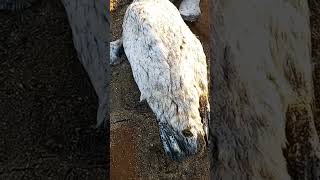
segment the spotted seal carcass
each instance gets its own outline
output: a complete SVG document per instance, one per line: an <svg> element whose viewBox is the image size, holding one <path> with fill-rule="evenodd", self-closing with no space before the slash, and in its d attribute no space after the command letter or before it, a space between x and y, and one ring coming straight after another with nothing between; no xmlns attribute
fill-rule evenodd
<svg viewBox="0 0 320 180"><path fill-rule="evenodd" d="M208 115L209 113L208 90L207 68L206 59L202 45L183 20L177 8L169 0L134 0L127 10L123 22L123 31L122 38L111 43L111 63L115 64L119 63L118 57L121 56L121 49L125 53L131 66L134 79L138 86L141 93L141 100L146 100L157 118L160 131L160 137L166 154L173 159L177 160L181 160L188 156L196 154L204 146L206 139Z"/></svg>

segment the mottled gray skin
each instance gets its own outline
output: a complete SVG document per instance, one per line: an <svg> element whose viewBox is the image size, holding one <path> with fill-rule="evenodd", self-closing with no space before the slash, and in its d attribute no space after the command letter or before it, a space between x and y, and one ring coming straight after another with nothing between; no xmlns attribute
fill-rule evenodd
<svg viewBox="0 0 320 180"><path fill-rule="evenodd" d="M99 100L99 103L97 115L97 127L104 127L107 125L108 115L108 78L107 80L109 69L108 71L109 64L107 64L107 58L109 55L108 47L109 41L107 36L109 29L109 20L107 19L108 5L105 0L97 0L93 1L83 0L61 0L64 6L67 14L72 31L74 44L75 48L78 53L78 57L88 74ZM0 10L22 10L29 7L34 0L0 0Z"/></svg>

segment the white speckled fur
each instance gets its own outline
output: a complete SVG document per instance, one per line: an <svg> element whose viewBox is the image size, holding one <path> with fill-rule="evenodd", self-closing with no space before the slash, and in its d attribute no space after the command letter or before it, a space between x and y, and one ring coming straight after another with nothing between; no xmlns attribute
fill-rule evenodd
<svg viewBox="0 0 320 180"><path fill-rule="evenodd" d="M134 78L141 92L141 100L146 99L151 108L156 115L158 120L162 121L166 121L171 125L173 129L180 131L188 127L192 127L193 134L204 134L199 111L199 97L202 95L207 97L208 90L206 58L201 44L182 19L177 8L169 1L162 0L135 0L128 8L124 18L123 29L123 47L132 68Z"/></svg>

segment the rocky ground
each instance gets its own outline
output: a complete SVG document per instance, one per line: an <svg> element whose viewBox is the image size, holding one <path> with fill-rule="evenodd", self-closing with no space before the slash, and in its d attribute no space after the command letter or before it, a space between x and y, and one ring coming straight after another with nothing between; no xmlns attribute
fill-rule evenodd
<svg viewBox="0 0 320 180"><path fill-rule="evenodd" d="M70 27L63 7L59 0L49 0L45 1L38 1L31 9L15 14L8 12L0 12L0 138L0 180L30 179L105 179L108 175L107 167L106 138L105 133L97 131L89 126L96 124L97 99L94 90L84 69L78 59L73 45Z"/></svg>

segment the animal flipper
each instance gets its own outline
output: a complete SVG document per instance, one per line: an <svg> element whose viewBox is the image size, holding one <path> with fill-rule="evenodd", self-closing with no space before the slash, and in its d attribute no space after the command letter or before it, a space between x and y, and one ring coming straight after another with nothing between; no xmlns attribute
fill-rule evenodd
<svg viewBox="0 0 320 180"><path fill-rule="evenodd" d="M116 65L121 63L122 62L122 58L121 57L125 54L124 51L122 39L121 37L120 39L110 42L110 65Z"/></svg>
<svg viewBox="0 0 320 180"><path fill-rule="evenodd" d="M188 21L192 22L197 21L201 13L200 6L199 7L200 1L201 0L183 0L180 5L179 10L180 13L182 18L186 21Z"/></svg>

